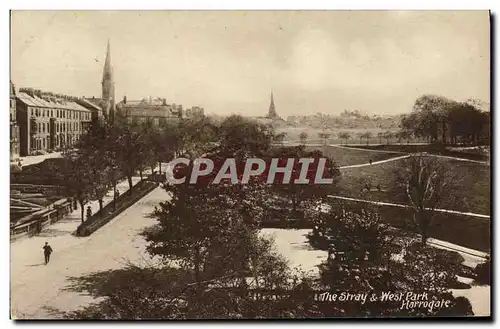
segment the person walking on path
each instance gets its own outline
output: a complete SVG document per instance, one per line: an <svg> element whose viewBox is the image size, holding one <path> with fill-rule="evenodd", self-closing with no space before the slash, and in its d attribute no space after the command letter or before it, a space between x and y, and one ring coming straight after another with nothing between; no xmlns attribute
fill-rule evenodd
<svg viewBox="0 0 500 329"><path fill-rule="evenodd" d="M370 157L369 162L371 166L372 163L372 159Z"/></svg>
<svg viewBox="0 0 500 329"><path fill-rule="evenodd" d="M92 215L92 210L90 206L90 204L87 208L87 219L89 219Z"/></svg>
<svg viewBox="0 0 500 329"><path fill-rule="evenodd" d="M48 243L49 242L45 242L45 245L43 246L45 262L45 265L47 265L50 259L50 256L53 251L51 247Z"/></svg>

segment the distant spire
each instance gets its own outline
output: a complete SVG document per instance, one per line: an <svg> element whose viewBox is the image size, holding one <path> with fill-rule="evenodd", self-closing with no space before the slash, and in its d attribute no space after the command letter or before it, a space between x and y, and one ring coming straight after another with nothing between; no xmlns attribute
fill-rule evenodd
<svg viewBox="0 0 500 329"><path fill-rule="evenodd" d="M276 112L275 107L273 93L271 90L271 100L268 115L269 118L277 118L278 116Z"/></svg>

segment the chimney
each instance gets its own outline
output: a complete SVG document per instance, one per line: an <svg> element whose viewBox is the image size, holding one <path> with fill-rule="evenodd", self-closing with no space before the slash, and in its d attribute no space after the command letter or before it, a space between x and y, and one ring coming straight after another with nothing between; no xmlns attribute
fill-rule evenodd
<svg viewBox="0 0 500 329"><path fill-rule="evenodd" d="M166 100L166 98L163 98L162 100L163 106L166 106L167 105Z"/></svg>
<svg viewBox="0 0 500 329"><path fill-rule="evenodd" d="M123 104L126 104L127 103L127 99L126 95L124 95L123 100Z"/></svg>
<svg viewBox="0 0 500 329"><path fill-rule="evenodd" d="M152 98L153 97L149 96L149 104L152 104Z"/></svg>

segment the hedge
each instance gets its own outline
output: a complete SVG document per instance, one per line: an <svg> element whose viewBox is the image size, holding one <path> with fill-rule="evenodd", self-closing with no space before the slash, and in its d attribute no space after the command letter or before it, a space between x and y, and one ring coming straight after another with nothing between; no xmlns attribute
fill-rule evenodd
<svg viewBox="0 0 500 329"><path fill-rule="evenodd" d="M76 233L77 236L88 236L90 235L109 222L115 217L124 211L153 190L158 186L157 184L152 182L143 180L134 186L133 189L132 195L125 193L119 196L116 200L116 210L113 202L108 203L104 208L86 220L85 222L78 226Z"/></svg>

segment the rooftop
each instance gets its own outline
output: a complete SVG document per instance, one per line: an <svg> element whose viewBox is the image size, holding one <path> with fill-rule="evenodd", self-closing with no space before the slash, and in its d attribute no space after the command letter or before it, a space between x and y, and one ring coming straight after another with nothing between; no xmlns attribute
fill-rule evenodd
<svg viewBox="0 0 500 329"><path fill-rule="evenodd" d="M54 108L70 110L75 110L89 112L91 111L82 106L76 102L76 100L53 96L48 94L45 98L38 97L37 95L31 95L23 91L18 93L17 98L24 103L29 106L35 107Z"/></svg>

